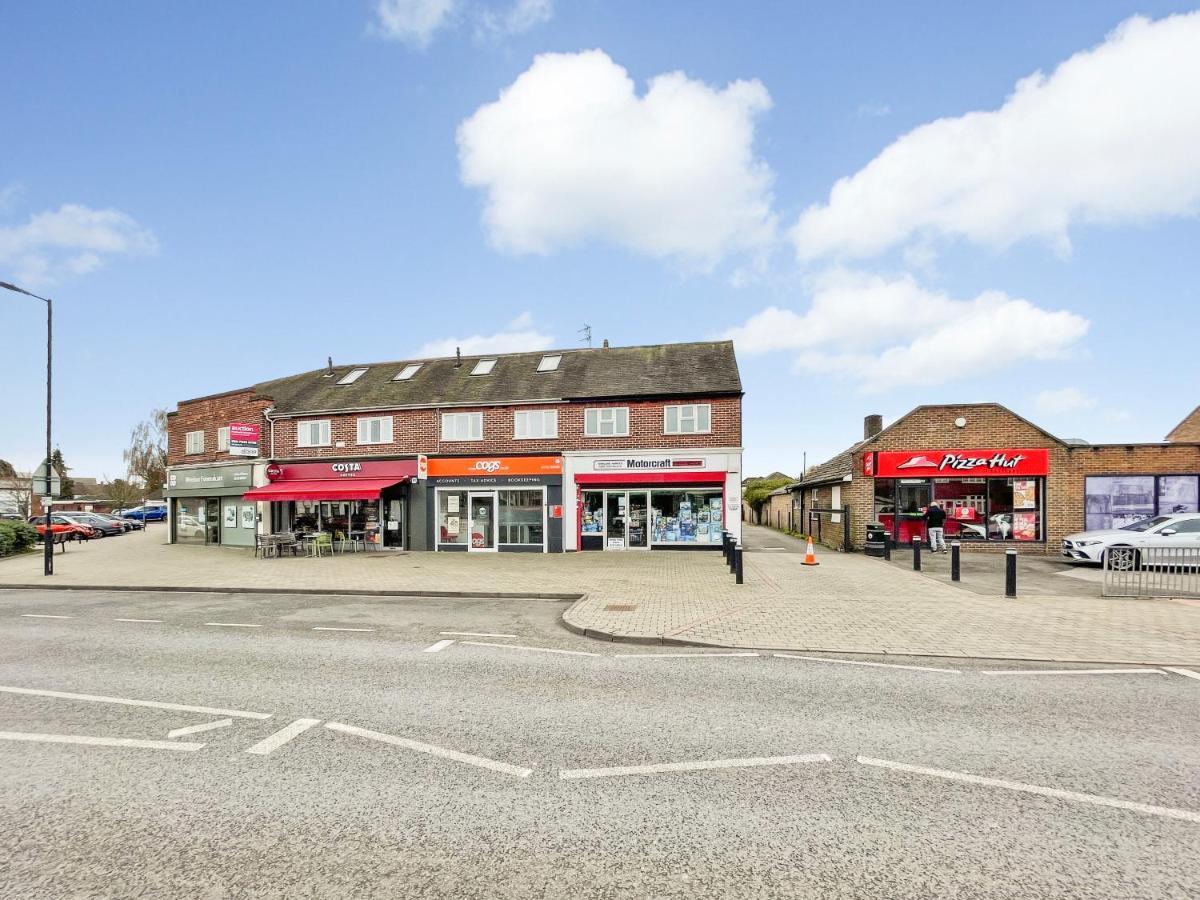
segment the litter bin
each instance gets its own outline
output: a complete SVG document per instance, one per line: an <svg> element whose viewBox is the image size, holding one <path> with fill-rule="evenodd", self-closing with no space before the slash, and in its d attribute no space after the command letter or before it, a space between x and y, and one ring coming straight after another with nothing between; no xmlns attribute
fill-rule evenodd
<svg viewBox="0 0 1200 900"><path fill-rule="evenodd" d="M878 522L872 522L866 526L865 554L869 556L882 558L885 554L885 543L887 539L887 532L885 526Z"/></svg>

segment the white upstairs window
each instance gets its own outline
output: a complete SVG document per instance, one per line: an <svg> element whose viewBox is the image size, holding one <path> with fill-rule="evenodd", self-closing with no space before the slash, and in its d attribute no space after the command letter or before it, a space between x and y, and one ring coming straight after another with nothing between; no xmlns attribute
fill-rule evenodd
<svg viewBox="0 0 1200 900"><path fill-rule="evenodd" d="M418 372L423 364L407 364L393 379L393 381L403 381L410 380Z"/></svg>
<svg viewBox="0 0 1200 900"><path fill-rule="evenodd" d="M486 375L490 374L496 365L498 359L492 358L488 358L479 360L474 367L470 374L474 376L481 375Z"/></svg>
<svg viewBox="0 0 1200 900"><path fill-rule="evenodd" d="M558 427L557 410L521 410L514 413L514 439L547 439L558 438Z"/></svg>
<svg viewBox="0 0 1200 900"><path fill-rule="evenodd" d="M391 443L393 439L393 417L389 416L360 418L357 421L357 443L361 445L368 444L382 444Z"/></svg>
<svg viewBox="0 0 1200 900"><path fill-rule="evenodd" d="M205 436L203 430L187 432L185 438L186 445L185 450L186 454L199 454L204 452Z"/></svg>
<svg viewBox="0 0 1200 900"><path fill-rule="evenodd" d="M441 424L441 440L445 442L483 440L483 416L481 412L472 413L443 413Z"/></svg>
<svg viewBox="0 0 1200 900"><path fill-rule="evenodd" d="M585 415L585 435L598 437L617 436L627 436L629 432L628 423L628 407L605 407L587 409Z"/></svg>
<svg viewBox="0 0 1200 900"><path fill-rule="evenodd" d="M711 406L707 404L693 404L691 405L673 405L664 407L664 434L710 433Z"/></svg>
<svg viewBox="0 0 1200 900"><path fill-rule="evenodd" d="M562 357L559 353L558 355L549 355L542 357L537 367L537 372L549 372L557 370L561 362Z"/></svg>
<svg viewBox="0 0 1200 900"><path fill-rule="evenodd" d="M297 447L316 447L329 446L331 442L329 420L310 420L297 422Z"/></svg>
<svg viewBox="0 0 1200 900"><path fill-rule="evenodd" d="M347 385L352 384L362 377L369 369L365 367L354 368L336 382L340 385Z"/></svg>
<svg viewBox="0 0 1200 900"><path fill-rule="evenodd" d="M217 434L217 448L218 452L227 451L229 447L230 430L229 426L218 427Z"/></svg>

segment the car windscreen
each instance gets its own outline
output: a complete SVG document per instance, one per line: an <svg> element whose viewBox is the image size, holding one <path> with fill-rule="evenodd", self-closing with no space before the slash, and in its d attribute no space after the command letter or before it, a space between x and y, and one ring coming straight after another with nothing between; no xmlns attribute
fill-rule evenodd
<svg viewBox="0 0 1200 900"><path fill-rule="evenodd" d="M1123 526L1122 530L1138 532L1145 532L1169 520L1168 516L1159 516L1142 520Z"/></svg>

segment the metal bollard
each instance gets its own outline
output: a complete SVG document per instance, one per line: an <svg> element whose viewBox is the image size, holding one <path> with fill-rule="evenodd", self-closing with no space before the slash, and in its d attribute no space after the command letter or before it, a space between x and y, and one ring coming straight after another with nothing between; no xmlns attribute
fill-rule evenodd
<svg viewBox="0 0 1200 900"><path fill-rule="evenodd" d="M731 534L729 545L728 564L730 573L735 572L737 549L736 550L737 543Z"/></svg>
<svg viewBox="0 0 1200 900"><path fill-rule="evenodd" d="M953 541L951 544L951 580L958 583L961 579L960 560L961 541Z"/></svg>
<svg viewBox="0 0 1200 900"><path fill-rule="evenodd" d="M723 530L721 534L721 541L722 545L721 550L723 558L728 563L729 543L729 535L728 531Z"/></svg>
<svg viewBox="0 0 1200 900"><path fill-rule="evenodd" d="M892 541L890 535L884 537L884 553L883 557L885 561L890 561L891 557Z"/></svg>
<svg viewBox="0 0 1200 900"><path fill-rule="evenodd" d="M912 540L913 550L913 571L921 571L921 560L922 540L920 537L914 536Z"/></svg>
<svg viewBox="0 0 1200 900"><path fill-rule="evenodd" d="M1009 548L1006 552L1006 564L1005 597L1014 599L1017 595L1017 551Z"/></svg>
<svg viewBox="0 0 1200 900"><path fill-rule="evenodd" d="M735 584L743 584L743 547L739 544L734 548L735 560Z"/></svg>

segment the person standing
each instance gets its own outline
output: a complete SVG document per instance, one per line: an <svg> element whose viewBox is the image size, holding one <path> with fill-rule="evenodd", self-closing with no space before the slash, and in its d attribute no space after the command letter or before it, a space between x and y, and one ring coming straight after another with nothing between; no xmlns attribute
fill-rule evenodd
<svg viewBox="0 0 1200 900"><path fill-rule="evenodd" d="M944 527L946 516L945 512L936 502L932 502L927 508L925 515L928 536L930 544L931 552L938 552L940 544L940 552L946 552L947 548L944 536Z"/></svg>

